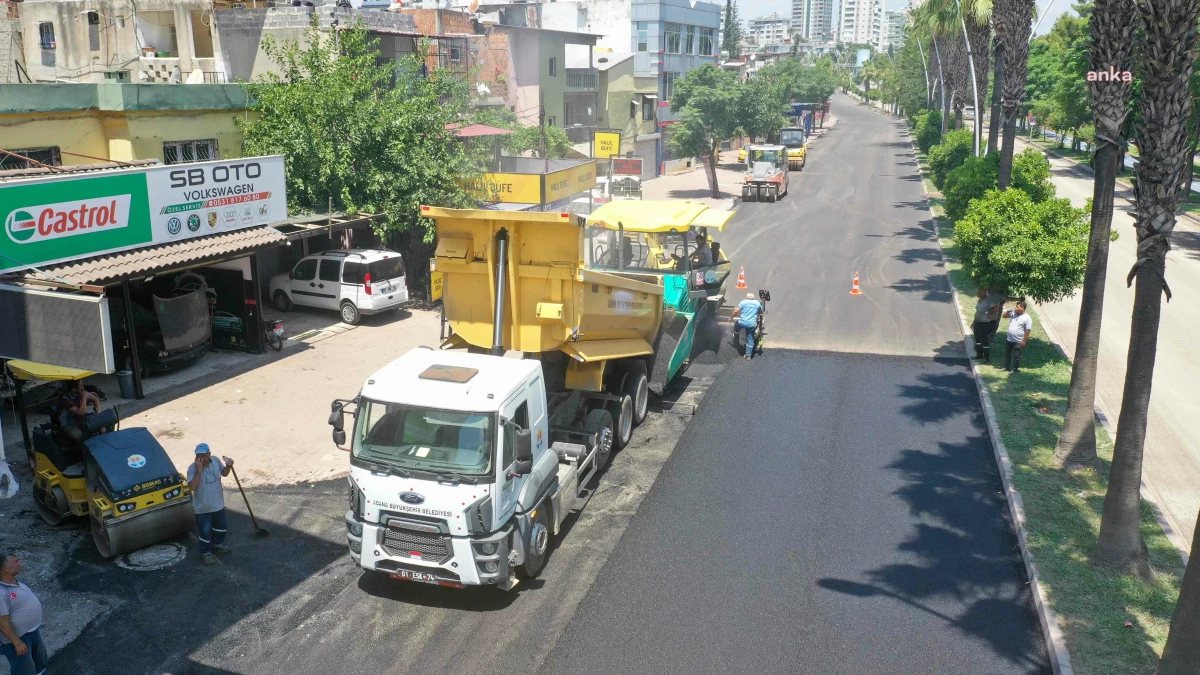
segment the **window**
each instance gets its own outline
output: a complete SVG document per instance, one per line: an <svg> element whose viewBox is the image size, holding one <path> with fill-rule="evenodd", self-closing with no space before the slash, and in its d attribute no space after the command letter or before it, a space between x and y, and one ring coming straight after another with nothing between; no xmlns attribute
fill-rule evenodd
<svg viewBox="0 0 1200 675"><path fill-rule="evenodd" d="M461 47L451 46L450 49L450 62L456 64L461 63Z"/></svg>
<svg viewBox="0 0 1200 675"><path fill-rule="evenodd" d="M52 23L48 22L43 22L38 24L39 36L40 45L42 49L55 49L56 45L55 40L54 27Z"/></svg>
<svg viewBox="0 0 1200 675"><path fill-rule="evenodd" d="M646 22L637 22L637 52L646 52L648 49L648 30Z"/></svg>
<svg viewBox="0 0 1200 675"><path fill-rule="evenodd" d="M556 57L550 57L549 62L549 77L557 77L557 61Z"/></svg>
<svg viewBox="0 0 1200 675"><path fill-rule="evenodd" d="M683 54L695 54L696 40L696 35L697 27L690 25L686 27L686 32L683 50Z"/></svg>
<svg viewBox="0 0 1200 675"><path fill-rule="evenodd" d="M699 47L698 55L711 56L715 54L714 49L715 40L713 28L702 28L700 32Z"/></svg>
<svg viewBox="0 0 1200 675"><path fill-rule="evenodd" d="M402 257L398 256L386 258L369 263L367 270L371 277L373 283L398 279L405 275Z"/></svg>
<svg viewBox="0 0 1200 675"><path fill-rule="evenodd" d="M320 281L339 282L340 269L342 261L339 259L320 260L319 274L318 274Z"/></svg>
<svg viewBox="0 0 1200 675"><path fill-rule="evenodd" d="M495 420L493 415L439 410L427 408L411 408L392 403L382 403L363 399L358 409L352 451L354 459L406 469L438 473L446 471L476 476L487 476L491 470L493 438Z"/></svg>
<svg viewBox="0 0 1200 675"><path fill-rule="evenodd" d="M311 281L316 277L317 267L317 259L306 259L297 264L293 271L293 279L299 281Z"/></svg>
<svg viewBox="0 0 1200 675"><path fill-rule="evenodd" d="M88 25L99 25L100 19L98 12L92 11L87 11L87 19Z"/></svg>
<svg viewBox="0 0 1200 675"><path fill-rule="evenodd" d="M343 267L342 278L342 282L347 284L362 285L362 263L353 261L346 261Z"/></svg>
<svg viewBox="0 0 1200 675"><path fill-rule="evenodd" d="M87 19L87 23L89 51L99 51L100 47L100 18L98 13L94 11L90 11L86 13Z"/></svg>
<svg viewBox="0 0 1200 675"><path fill-rule="evenodd" d="M207 161L217 159L217 139L201 139L199 140L164 142L163 147L164 163L168 165L189 162Z"/></svg>
<svg viewBox="0 0 1200 675"><path fill-rule="evenodd" d="M15 154L20 155L43 165L54 166L61 166L61 155L59 146L19 149L10 150ZM38 165L10 155L0 155L0 171L32 168Z"/></svg>
<svg viewBox="0 0 1200 675"><path fill-rule="evenodd" d="M642 121L652 121L656 119L656 99L651 97L643 96L642 101Z"/></svg>
<svg viewBox="0 0 1200 675"><path fill-rule="evenodd" d="M512 427L507 427L504 447L502 452L501 467L506 468L512 465L515 460L515 434L512 433ZM524 402L518 407L511 420L512 424L518 429L525 430L530 429L529 422L528 403Z"/></svg>
<svg viewBox="0 0 1200 675"><path fill-rule="evenodd" d="M677 23L665 23L666 48L666 52L670 54L679 54L681 46L681 25Z"/></svg>
<svg viewBox="0 0 1200 675"><path fill-rule="evenodd" d="M556 126L556 118L552 116L551 116L546 119L546 125L550 127L552 127Z"/></svg>
<svg viewBox="0 0 1200 675"><path fill-rule="evenodd" d="M680 74L668 72L663 74L664 82L663 94L664 96L664 101L669 101L673 92L674 83Z"/></svg>

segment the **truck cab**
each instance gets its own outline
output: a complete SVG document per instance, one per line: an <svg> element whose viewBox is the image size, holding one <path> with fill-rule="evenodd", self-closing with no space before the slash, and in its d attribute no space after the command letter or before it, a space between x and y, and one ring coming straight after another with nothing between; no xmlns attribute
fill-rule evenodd
<svg viewBox="0 0 1200 675"><path fill-rule="evenodd" d="M515 585L513 572L533 577L540 569L556 523L546 498L558 485L560 457L551 449L545 378L539 361L419 348L406 353L371 376L356 400L334 403L335 441L341 415L353 404L349 439L341 439L351 454L350 486L351 507L345 515L351 556L360 566L398 578L455 587L467 585Z"/></svg>

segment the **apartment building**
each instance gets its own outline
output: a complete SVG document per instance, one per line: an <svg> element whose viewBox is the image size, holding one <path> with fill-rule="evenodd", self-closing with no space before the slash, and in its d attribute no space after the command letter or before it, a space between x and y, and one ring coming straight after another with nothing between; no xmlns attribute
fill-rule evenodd
<svg viewBox="0 0 1200 675"><path fill-rule="evenodd" d="M904 10L895 11L889 10L884 12L884 17L881 43L878 48L881 51L897 51L904 46L904 30L908 23L909 13Z"/></svg>
<svg viewBox="0 0 1200 675"><path fill-rule="evenodd" d="M781 17L776 12L769 15L751 19L747 22L747 35L756 44L760 46L781 44L790 40L792 29L792 22L789 18Z"/></svg>
<svg viewBox="0 0 1200 675"><path fill-rule="evenodd" d="M879 45L882 34L882 0L842 0L840 15L839 41L845 43Z"/></svg>

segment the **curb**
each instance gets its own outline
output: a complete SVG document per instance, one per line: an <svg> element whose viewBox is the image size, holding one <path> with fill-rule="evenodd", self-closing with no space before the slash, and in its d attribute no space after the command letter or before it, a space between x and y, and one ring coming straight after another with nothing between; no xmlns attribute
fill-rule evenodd
<svg viewBox="0 0 1200 675"><path fill-rule="evenodd" d="M1027 543L1026 522L1022 496L1013 484L1011 459L1002 440L990 394L979 373L978 365L974 357L974 340L962 312L957 295L957 291L947 277L951 290L951 302L964 335L964 349L979 396L984 413L989 437L1000 474L1013 525L1019 542L1022 557L1052 668L1055 675L1074 675L1065 639L1056 613L1050 605ZM948 263L941 245L939 219L933 212L928 192L922 179L922 189L926 196L926 202L939 244L939 257L948 274ZM905 132L905 136L911 142L911 136ZM912 147L914 158L917 150Z"/></svg>

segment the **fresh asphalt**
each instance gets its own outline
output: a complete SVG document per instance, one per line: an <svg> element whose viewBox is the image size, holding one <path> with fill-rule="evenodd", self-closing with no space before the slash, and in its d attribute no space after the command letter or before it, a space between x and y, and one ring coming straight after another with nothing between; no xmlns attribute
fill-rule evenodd
<svg viewBox="0 0 1200 675"><path fill-rule="evenodd" d="M959 334L914 163L900 124L839 97L833 104L840 123L813 147L809 167L793 177L792 194L776 204L744 204L722 240L736 267L745 264L750 285L772 291L767 354L750 363L730 359L728 344L698 360L687 372L676 411L653 415L605 475L591 503L559 541L540 580L507 594L488 589L453 590L363 576L346 554L342 517L346 502L344 481L252 491L253 508L271 536L255 539L235 492L227 492L235 551L213 567L201 566L194 555L168 570L134 573L98 559L81 532L63 586L98 593L114 606L53 657L50 672L210 674L447 673L712 673L751 669L768 673L1043 673L1049 670ZM853 272L859 271L864 295L848 295Z"/></svg>
<svg viewBox="0 0 1200 675"><path fill-rule="evenodd" d="M720 673L724 672L1008 674L1050 672L975 389L963 356L961 336L916 167L901 124L840 97L833 105L839 124L813 146L809 167L793 178L792 194L777 204L745 203L722 241L736 268L744 266L751 289L770 290L767 351L752 363L735 361L719 377L619 544L541 669L545 673ZM860 273L862 296L849 295L855 271Z"/></svg>

